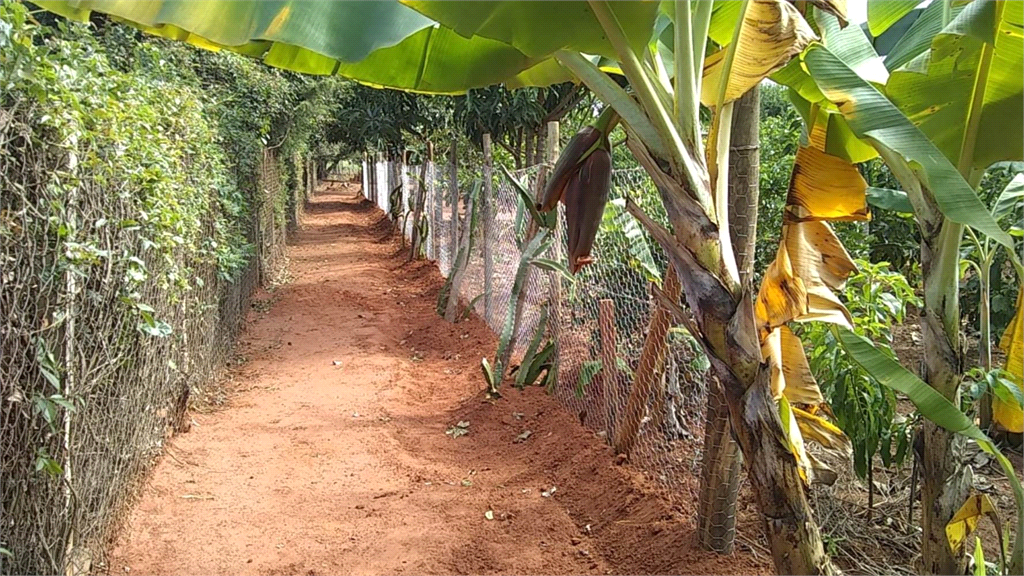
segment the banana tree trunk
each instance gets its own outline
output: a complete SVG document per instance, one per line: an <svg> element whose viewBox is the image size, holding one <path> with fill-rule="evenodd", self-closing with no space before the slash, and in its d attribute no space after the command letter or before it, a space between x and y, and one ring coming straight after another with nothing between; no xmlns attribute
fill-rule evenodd
<svg viewBox="0 0 1024 576"><path fill-rule="evenodd" d="M627 126L627 145L656 183L674 229L674 234L652 220L633 203L627 201L627 209L640 220L662 246L679 275L681 287L695 324L692 330L703 346L724 393L733 430L740 446L771 548L776 570L781 574L832 574L836 571L824 550L819 531L806 496L796 460L789 450L777 407L770 392L770 368L762 357L753 310L754 293L751 287L727 286L718 225L711 221L697 199L701 191L688 189L685 177L668 174ZM695 184L705 192L711 188L706 180Z"/></svg>
<svg viewBox="0 0 1024 576"><path fill-rule="evenodd" d="M732 436L727 401L718 383L711 382L706 407L704 454L698 510L698 533L702 546L722 554L732 553L735 537L735 510L739 484L739 472L742 460L738 445ZM742 285L748 286L752 278L759 196L759 88L756 86L735 102L732 121L729 162L729 226Z"/></svg>
<svg viewBox="0 0 1024 576"><path fill-rule="evenodd" d="M945 220L942 225L929 229L922 227L922 269L925 295L921 323L924 346L924 380L937 391L955 404L962 375L961 352L959 333L959 287L957 279L959 248L963 227ZM962 465L963 438L926 420L923 427L924 453L922 464L922 542L923 572L933 574L963 574L963 557L953 554L947 542L945 527L966 498L970 489L970 481Z"/></svg>

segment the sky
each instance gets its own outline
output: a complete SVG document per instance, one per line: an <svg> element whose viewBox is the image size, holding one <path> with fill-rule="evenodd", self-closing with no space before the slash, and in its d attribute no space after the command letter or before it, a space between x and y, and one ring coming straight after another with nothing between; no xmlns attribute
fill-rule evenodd
<svg viewBox="0 0 1024 576"><path fill-rule="evenodd" d="M847 16L850 23L860 24L866 21L867 4L868 0L847 0ZM925 0L917 7L922 7L930 3L930 0Z"/></svg>
<svg viewBox="0 0 1024 576"><path fill-rule="evenodd" d="M849 22L859 24L866 21L867 0L847 0L847 15Z"/></svg>

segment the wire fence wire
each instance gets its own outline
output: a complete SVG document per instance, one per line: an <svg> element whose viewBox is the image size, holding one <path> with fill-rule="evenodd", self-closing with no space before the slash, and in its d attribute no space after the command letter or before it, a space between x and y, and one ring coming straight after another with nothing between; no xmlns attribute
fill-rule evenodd
<svg viewBox="0 0 1024 576"><path fill-rule="evenodd" d="M228 359L256 287L270 279L282 262L285 228L283 212L274 209L282 187L277 159L267 150L251 200L253 205L246 237L257 253L233 279L223 278L211 262L181 248L171 259L187 266L199 281L171 301L166 287L153 280L131 281L134 265L142 265L154 279L168 260L143 249L146 239L133 227L116 224L135 219L144 207L125 182L112 182L96 167L75 166L74 159L90 142L53 144L32 134L32 128L15 120L13 113L0 122L0 312L0 370L2 502L0 512L0 574L81 574L95 569L124 515L134 487L170 435L190 425L186 410L191 395L207 386ZM128 292L171 330L163 338L141 330L139 312L124 303ZM108 256L123 251L140 254L138 262ZM213 215L201 222L208 236L213 237Z"/></svg>
<svg viewBox="0 0 1024 576"><path fill-rule="evenodd" d="M548 310L547 336L557 342L558 380L552 392L569 412L607 442L628 443L629 461L662 488L673 502L695 502L702 458L710 366L697 341L673 321L666 332L664 354L644 354L644 344L656 309L651 284L661 285L668 260L660 248L624 207L624 197L657 197L653 184L641 169L613 171L613 186L593 252L598 261L581 269L572 281L554 272L533 268L526 283L522 318L514 343L513 364L522 356L538 326L543 308ZM448 163L430 164L426 173L424 214L430 231L426 252L446 278L452 275L459 236L469 223L467 195L476 184L481 186L479 201L490 210L480 210L472 249L458 293L462 306L472 304L473 311L498 334L513 302L513 284L522 254L522 231L530 217L518 193L497 168L488 184L479 172L457 171ZM366 161L363 167L364 195L387 213L392 199L399 199L404 209L418 189L418 180L398 175L420 174L420 167L382 161ZM544 256L565 263L566 230L564 210L560 204L555 243ZM511 172L528 190L535 190L539 165ZM647 387L636 385L640 374L654 375ZM732 510L714 522L732 522ZM411 239L411 224L402 231ZM455 194L455 178L461 183Z"/></svg>

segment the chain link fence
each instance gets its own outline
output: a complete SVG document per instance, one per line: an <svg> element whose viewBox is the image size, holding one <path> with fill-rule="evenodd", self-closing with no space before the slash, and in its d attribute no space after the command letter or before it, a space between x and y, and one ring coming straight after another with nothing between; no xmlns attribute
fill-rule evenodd
<svg viewBox="0 0 1024 576"><path fill-rule="evenodd" d="M668 259L657 244L625 209L625 197L656 197L655 187L641 168L613 172L613 186L593 252L598 261L582 269L573 279L532 266L523 290L522 319L513 342L513 364L519 362L537 328L543 309L547 310L546 336L557 342L557 381L552 392L569 412L610 444L626 447L631 462L676 502L695 502L703 452L706 401L712 381L708 362L695 338L663 312L665 354L644 353L644 345L656 319L656 301L651 285L661 286ZM474 242L458 288L460 307L467 305L498 334L514 301L514 280L522 256L523 230L531 216L516 190L497 168L487 182L479 172L456 171L448 162L428 165L425 182L425 214L430 232L425 251L446 278L453 276L461 237L471 214L470 193L478 186L478 222L473 231ZM420 167L382 161L366 161L363 172L364 195L384 211L406 221L405 214L418 191ZM565 210L560 203L555 241L544 257L565 263ZM511 173L527 190L535 191L539 165ZM405 224L405 238L411 241L413 226ZM394 202L400 202L401 210L392 210ZM732 525L731 517L718 519Z"/></svg>
<svg viewBox="0 0 1024 576"><path fill-rule="evenodd" d="M0 110L0 339L0 369L2 501L0 536L0 574L79 574L94 570L126 511L137 483L171 434L190 427L186 409L191 396L209 385L229 357L256 287L270 279L282 262L286 222L284 212L275 207L282 196L279 162L270 150L265 152L256 190L250 193L251 216L246 226L247 239L256 254L230 278L218 273L216 263L183 248L169 255L147 250L147 237L133 222L146 208L129 181L111 180L102 165L78 165L75 158L93 143L66 141L56 145L17 118L31 115L22 110ZM187 290L171 290L158 279L171 261L192 273ZM210 214L201 223L204 237L213 238L214 220Z"/></svg>

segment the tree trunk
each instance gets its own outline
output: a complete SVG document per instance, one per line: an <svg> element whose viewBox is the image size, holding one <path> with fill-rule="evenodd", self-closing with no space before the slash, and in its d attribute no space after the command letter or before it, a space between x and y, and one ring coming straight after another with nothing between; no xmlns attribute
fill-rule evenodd
<svg viewBox="0 0 1024 576"><path fill-rule="evenodd" d="M937 391L955 404L962 374L959 328L959 286L956 277L963 226L946 221L929 233L922 226L922 271L925 295L921 318L922 340L924 344L924 380ZM944 528L968 495L971 482L961 463L963 439L925 419L923 427L924 449L921 492L922 508L922 571L933 574L963 574L963 556L951 553Z"/></svg>
<svg viewBox="0 0 1024 576"><path fill-rule="evenodd" d="M468 264L472 242L473 227L472 223L476 199L471 194L466 207L459 245L457 253L453 256L451 269L449 273L451 277L448 299L444 316L447 321L455 323L458 319L458 308L461 286Z"/></svg>
<svg viewBox="0 0 1024 576"><path fill-rule="evenodd" d="M691 178L668 173L627 124L627 145L655 182L674 230L669 232L627 199L627 208L645 227L665 250L671 264L678 271L681 288L693 317L692 332L704 348L725 395L732 428L741 448L772 552L776 570L779 574L833 574L835 569L825 552L819 531L806 497L796 461L789 449L776 404L770 392L770 366L763 360L754 314L754 290L730 281L728 253L723 254L718 225L708 215L710 175L697 173Z"/></svg>
<svg viewBox="0 0 1024 576"><path fill-rule="evenodd" d="M514 162L517 170L523 167L524 142L524 131L522 127L519 127L516 132L515 137L515 153Z"/></svg>
<svg viewBox="0 0 1024 576"><path fill-rule="evenodd" d="M710 382L706 406L704 449L700 494L698 504L698 531L701 544L708 549L724 554L733 552L735 534L735 510L739 484L739 472L742 459L736 442L730 429L728 407L724 393L716 382ZM734 103L731 133L729 163L729 227L742 284L747 288L752 280L759 193L759 88L756 86Z"/></svg>
<svg viewBox="0 0 1024 576"><path fill-rule="evenodd" d="M431 160L428 172L428 180L429 184L428 193L432 207L432 213L429 225L429 230L431 257L436 263L440 261L441 227L443 220L443 196L441 193L441 185L438 181L437 163Z"/></svg>
<svg viewBox="0 0 1024 576"><path fill-rule="evenodd" d="M547 148L546 142L547 140L547 135L543 129L538 129L537 137L535 142L534 165L545 162L544 156L544 152Z"/></svg>
<svg viewBox="0 0 1024 576"><path fill-rule="evenodd" d="M753 383L748 388L734 378L730 368L715 358L711 361L717 368L720 380L726 382L724 387L730 410L732 425L741 446L748 474L764 523L764 530L769 542L776 571L780 574L833 574L837 571L824 551L818 527L814 519L794 457L786 445L776 404L770 394L770 370L767 364L762 364Z"/></svg>
<svg viewBox="0 0 1024 576"><path fill-rule="evenodd" d="M524 131L523 161L517 168L527 167L533 165L534 153L535 153L534 144L536 133L533 129Z"/></svg>
<svg viewBox="0 0 1024 576"><path fill-rule="evenodd" d="M732 121L729 163L729 228L742 284L752 280L757 228L759 194L759 112L760 102L759 87L755 86L735 102Z"/></svg>

